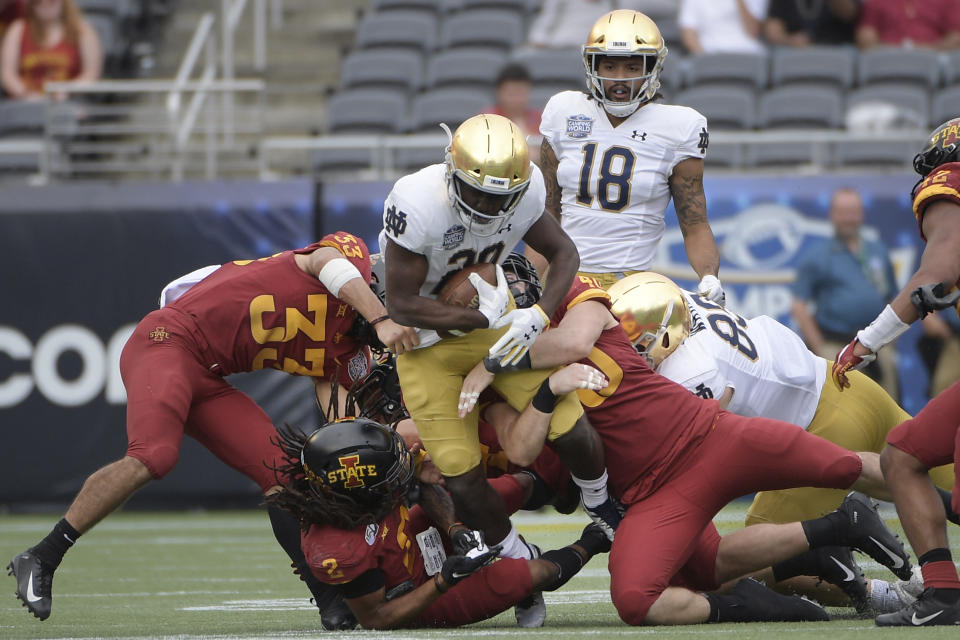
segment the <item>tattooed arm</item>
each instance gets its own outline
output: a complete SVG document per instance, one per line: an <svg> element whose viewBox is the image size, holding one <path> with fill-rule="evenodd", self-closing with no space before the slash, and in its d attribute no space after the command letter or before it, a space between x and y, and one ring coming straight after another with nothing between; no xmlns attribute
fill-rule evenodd
<svg viewBox="0 0 960 640"><path fill-rule="evenodd" d="M669 185L689 262L700 278L706 275L717 276L719 267L719 252L707 218L705 198L703 187L703 160L695 158L689 158L677 164L669 180Z"/></svg>
<svg viewBox="0 0 960 640"><path fill-rule="evenodd" d="M552 147L545 137L541 144L539 165L543 174L546 191L545 211L550 214L559 222L561 218L561 191L557 177L558 160ZM525 255L536 267L541 279L545 278L548 262L543 256L528 246L525 249Z"/></svg>

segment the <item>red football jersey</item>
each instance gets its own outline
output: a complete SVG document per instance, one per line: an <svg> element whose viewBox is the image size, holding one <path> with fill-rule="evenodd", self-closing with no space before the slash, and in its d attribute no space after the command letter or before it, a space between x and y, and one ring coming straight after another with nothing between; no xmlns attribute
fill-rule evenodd
<svg viewBox="0 0 960 640"><path fill-rule="evenodd" d="M295 262L295 254L305 254L321 247L334 247L351 261L369 282L372 264L364 240L345 232L336 232L305 248L284 252L256 260L240 260L225 264L167 306L190 315L208 343L209 356L219 365L217 371L226 374L272 368L296 375L330 378L339 366L341 382L347 386L367 373L369 366L369 351L346 334L355 319L356 310L333 296L318 279L301 270Z"/></svg>
<svg viewBox="0 0 960 640"><path fill-rule="evenodd" d="M426 529L426 519L422 511L415 506L411 519L411 511L401 505L396 508L380 523L357 527L348 531L330 526L313 526L302 534L301 544L307 562L318 579L329 584L341 584L353 581L368 570L379 568L384 574L386 590L412 579L416 587L426 582L427 576L416 535Z"/></svg>
<svg viewBox="0 0 960 640"><path fill-rule="evenodd" d="M913 195L913 210L919 226L921 237L926 241L922 228L923 216L927 207L934 202L941 200L946 200L960 205L960 163L948 163L938 167L927 176L915 189Z"/></svg>
<svg viewBox="0 0 960 640"><path fill-rule="evenodd" d="M586 416L603 440L610 485L614 493L626 504L638 501L656 489L685 459L712 427L719 412L719 404L714 400L703 400L691 394L683 387L654 372L634 348L621 327L617 325L602 332L589 357L580 361L604 372L610 384L600 391L579 390L578 394L586 412ZM552 320L552 326L558 325L568 311L578 304L588 301L597 301L610 308L610 297L593 278L577 276Z"/></svg>

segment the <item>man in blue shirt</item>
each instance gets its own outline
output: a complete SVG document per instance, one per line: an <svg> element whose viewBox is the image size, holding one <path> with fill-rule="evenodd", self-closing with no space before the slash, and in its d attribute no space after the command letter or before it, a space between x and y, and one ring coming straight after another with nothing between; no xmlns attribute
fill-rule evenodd
<svg viewBox="0 0 960 640"><path fill-rule="evenodd" d="M810 247L800 260L794 285L793 317L809 348L830 361L852 338L860 327L868 325L898 291L887 249L882 243L868 240L860 235L865 212L858 192L851 188L842 188L833 193L829 215L834 228L834 237ZM892 349L863 370L882 386L895 399L899 398L895 356Z"/></svg>

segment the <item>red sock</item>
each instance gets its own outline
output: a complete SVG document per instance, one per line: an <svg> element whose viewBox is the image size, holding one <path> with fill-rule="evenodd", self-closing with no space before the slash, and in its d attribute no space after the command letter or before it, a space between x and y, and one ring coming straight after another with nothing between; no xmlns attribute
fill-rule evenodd
<svg viewBox="0 0 960 640"><path fill-rule="evenodd" d="M936 561L927 563L921 566L922 573L925 587L951 589L960 589L960 581L956 567L952 561Z"/></svg>

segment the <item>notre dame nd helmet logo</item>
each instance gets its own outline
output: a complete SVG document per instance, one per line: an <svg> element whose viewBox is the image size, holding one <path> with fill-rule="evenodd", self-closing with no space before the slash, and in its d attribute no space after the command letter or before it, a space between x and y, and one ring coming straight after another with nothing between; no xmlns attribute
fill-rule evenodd
<svg viewBox="0 0 960 640"><path fill-rule="evenodd" d="M332 486L341 483L343 488L350 489L360 488L367 486L365 482L364 478L374 478L378 476L377 472L376 465L370 464L363 465L359 464L360 460L359 454L343 456L338 458L341 468L327 472L328 481Z"/></svg>

